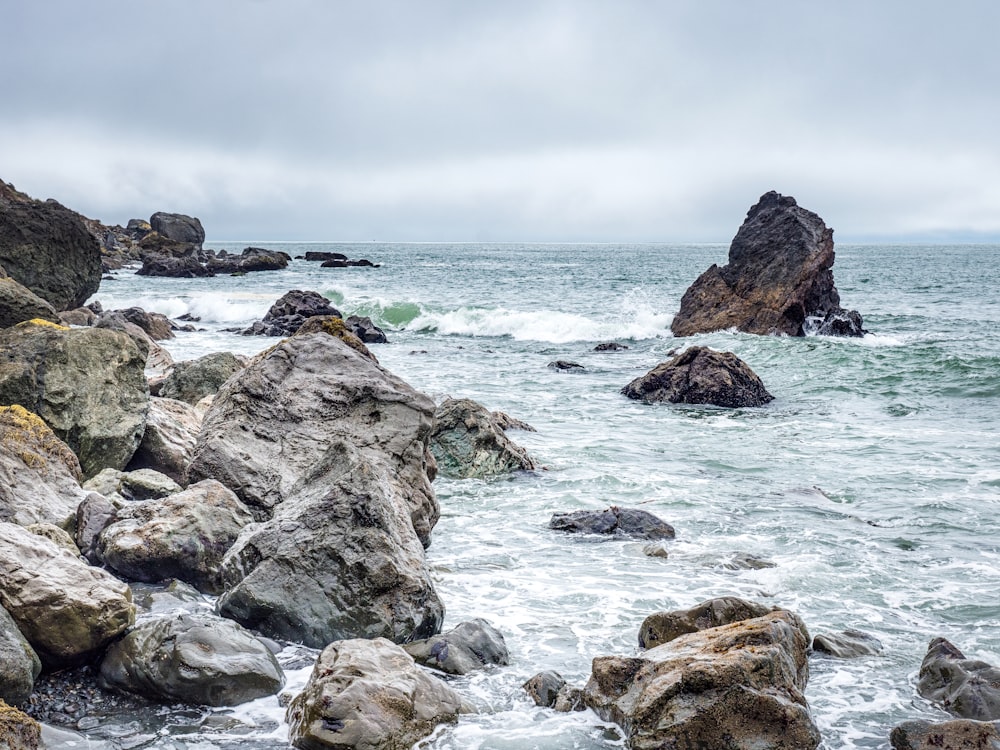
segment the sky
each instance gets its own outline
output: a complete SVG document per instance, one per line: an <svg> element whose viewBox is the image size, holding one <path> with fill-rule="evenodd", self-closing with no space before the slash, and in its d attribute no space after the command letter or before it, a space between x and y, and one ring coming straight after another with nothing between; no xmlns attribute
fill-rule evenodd
<svg viewBox="0 0 1000 750"><path fill-rule="evenodd" d="M771 189L792 196L834 228L836 241L1000 241L1000 4L994 0L837 0L643 0L571 1L399 0L44 0L0 0L0 178L37 198L51 198L111 225L165 211L198 216L211 240L729 242L757 197Z"/></svg>

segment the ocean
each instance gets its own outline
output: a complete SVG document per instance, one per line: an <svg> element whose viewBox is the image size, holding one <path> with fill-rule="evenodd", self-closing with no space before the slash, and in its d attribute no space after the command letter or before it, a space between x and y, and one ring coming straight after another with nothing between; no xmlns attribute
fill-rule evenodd
<svg viewBox="0 0 1000 750"><path fill-rule="evenodd" d="M434 485L443 511L427 554L434 581L447 609L445 628L475 617L485 617L505 634L512 664L453 681L478 710L419 745L427 750L598 750L625 746L623 737L591 713L558 714L534 706L521 683L541 670L555 670L582 688L595 656L636 652L639 625L652 612L686 608L711 597L733 595L796 611L813 635L858 629L877 637L883 654L851 660L812 657L806 695L826 750L889 747L888 732L900 721L950 716L915 694L915 679L929 640L945 636L968 655L1000 666L1000 245L838 245L834 275L844 308L859 310L870 333L862 339L762 337L725 331L675 340L668 329L685 288L712 263L725 264L727 245L206 243L237 252L249 244L283 251L333 250L380 264L380 268L321 268L318 263L294 260L286 270L205 279L142 278L126 268L103 282L97 296L106 309L139 306L176 318L185 313L201 318L196 331L163 343L177 361L221 350L253 354L275 339L244 337L222 329L248 325L290 288L324 293L345 314L369 315L391 341L371 348L385 367L436 399L469 397L531 424L538 432L511 431L542 468L489 481L437 479ZM88 731L92 747L287 749L287 729L276 697L232 709L168 709ZM737 410L630 402L618 392L627 383L667 359L672 350L695 343L738 354L763 380L776 400L762 408ZM678 530L666 558L644 555L643 542L574 537L547 528L552 513L612 506L637 507L657 515ZM309 675L290 648L287 693L297 690ZM732 564L739 554L765 558L774 568L745 569ZM561 372L546 366L557 359L582 364L583 371ZM595 352L597 343L616 340L628 349Z"/></svg>

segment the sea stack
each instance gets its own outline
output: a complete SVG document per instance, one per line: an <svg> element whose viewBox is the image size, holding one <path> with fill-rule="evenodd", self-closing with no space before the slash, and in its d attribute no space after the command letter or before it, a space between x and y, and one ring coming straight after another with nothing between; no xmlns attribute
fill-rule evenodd
<svg viewBox="0 0 1000 750"><path fill-rule="evenodd" d="M833 279L834 249L833 232L818 215L799 206L794 198L772 191L763 195L750 210L730 246L728 264L720 268L713 263L686 291L671 326L674 336L685 336L732 328L749 334L803 336L808 332L844 336L864 336L861 316L855 311L842 310Z"/></svg>

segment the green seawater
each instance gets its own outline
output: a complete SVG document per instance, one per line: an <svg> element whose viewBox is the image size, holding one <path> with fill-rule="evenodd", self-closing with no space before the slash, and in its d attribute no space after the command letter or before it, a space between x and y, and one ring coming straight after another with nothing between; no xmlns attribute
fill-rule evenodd
<svg viewBox="0 0 1000 750"><path fill-rule="evenodd" d="M883 654L849 661L813 657L806 696L827 750L889 747L889 730L906 719L946 720L947 713L919 697L913 686L930 638L944 635L968 655L1000 666L1000 246L838 246L834 275L844 308L859 310L870 334L862 339L760 337L723 331L678 341L668 326L686 287L712 263L726 263L726 245L317 244L207 243L238 252L246 244L281 248L292 255L329 249L381 263L379 268L324 269L295 260L287 271L210 279L148 279L120 271L96 296L107 308L135 305L177 316L200 315L202 332L183 334L165 344L178 360L221 349L252 353L274 340L249 338L221 330L247 325L289 288L316 289L347 314L369 315L391 338L389 344L372 346L382 365L437 399L468 396L538 429L510 433L542 466L540 471L488 481L439 479L434 484L443 512L427 554L451 626L473 617L486 617L504 633L512 656L511 665L453 681L479 712L441 730L421 747L435 750L622 747L618 732L589 713L557 714L533 706L519 686L539 670L553 669L581 687L590 673L591 659L606 654L634 654L639 624L651 612L690 606L712 596L735 595L793 609L814 634L859 628L883 642ZM701 344L737 353L763 380L776 400L761 409L651 406L625 400L619 389L684 345ZM207 714L211 718L140 746L286 748L282 711L275 698ZM639 542L573 538L546 529L552 513L612 505L634 506L657 514L677 529L666 558L647 556ZM765 558L774 568L735 569L729 563L740 553ZM561 358L585 367L568 374L546 367ZM593 352L595 344L613 340L630 347L618 352ZM306 673L290 676L291 691Z"/></svg>

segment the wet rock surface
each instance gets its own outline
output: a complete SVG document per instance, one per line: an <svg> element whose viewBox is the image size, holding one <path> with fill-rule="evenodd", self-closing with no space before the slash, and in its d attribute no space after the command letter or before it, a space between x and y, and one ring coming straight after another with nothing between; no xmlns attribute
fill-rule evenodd
<svg viewBox="0 0 1000 750"><path fill-rule="evenodd" d="M447 399L436 409L434 429L430 445L440 473L445 476L456 478L484 478L521 470L534 470L535 464L526 451L508 438L489 410L482 405L470 399Z"/></svg>
<svg viewBox="0 0 1000 750"><path fill-rule="evenodd" d="M482 619L476 619L471 621L461 623L449 631L427 639L404 644L404 648L414 659L418 663L449 674L462 675L492 665L505 665L509 663L509 653L502 634L488 622Z"/></svg>
<svg viewBox="0 0 1000 750"><path fill-rule="evenodd" d="M603 535L623 538L647 540L667 540L675 538L675 531L672 526L646 511L613 506L607 509L599 511L585 510L554 514L549 523L549 528L570 533Z"/></svg>
<svg viewBox="0 0 1000 750"><path fill-rule="evenodd" d="M996 750L1000 745L1000 722L984 722L968 720L958 720L934 723L923 720L902 722L891 730L890 739L893 750Z"/></svg>
<svg viewBox="0 0 1000 750"><path fill-rule="evenodd" d="M638 643L640 648L654 648L682 635L763 616L772 611L771 607L733 597L719 597L701 603L687 610L655 613L645 618L639 630Z"/></svg>
<svg viewBox="0 0 1000 750"><path fill-rule="evenodd" d="M938 704L948 712L958 717L983 721L1000 720L1000 668L979 660L969 659L955 646L944 638L935 638L930 643L918 675L917 692L922 696Z"/></svg>

